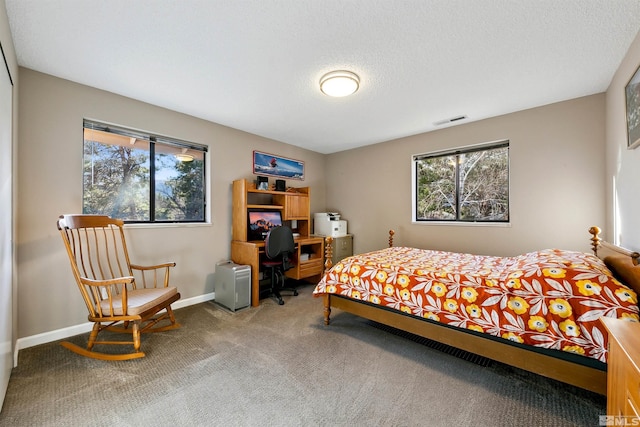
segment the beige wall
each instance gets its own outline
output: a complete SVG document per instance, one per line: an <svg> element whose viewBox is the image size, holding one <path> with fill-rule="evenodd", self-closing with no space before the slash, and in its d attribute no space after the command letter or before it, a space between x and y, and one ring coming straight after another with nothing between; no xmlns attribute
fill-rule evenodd
<svg viewBox="0 0 640 427"><path fill-rule="evenodd" d="M18 154L19 192L18 210L19 338L85 323L87 313L76 289L55 222L60 214L82 212L82 118L90 118L209 145L212 225L200 226L128 228L133 262L142 263L171 260L178 263L172 276L185 300L213 292L212 276L217 262L229 258L231 233L231 182L239 178L252 179L252 151L256 149L304 161L306 179L298 184L312 187L312 210L321 210L324 206L324 155L260 137L30 70L20 68L21 88L19 110L20 141Z"/></svg>
<svg viewBox="0 0 640 427"><path fill-rule="evenodd" d="M640 65L640 32L636 37L615 75L606 93L606 120L607 162L605 183L607 192L607 223L606 234L608 239L633 250L640 250L640 193L639 189L640 179L640 147L633 150L627 150L627 144L625 86Z"/></svg>
<svg viewBox="0 0 640 427"><path fill-rule="evenodd" d="M588 227L605 224L604 153L605 124L604 93L387 142L372 146L329 155L326 165L328 211L339 211L348 222L349 232L353 233L355 252L379 249L387 244L387 230L391 228L396 230L395 244L425 248L497 255L511 255L551 247L589 251ZM493 141L510 140L510 209L511 223L509 227L411 224L411 155Z"/></svg>

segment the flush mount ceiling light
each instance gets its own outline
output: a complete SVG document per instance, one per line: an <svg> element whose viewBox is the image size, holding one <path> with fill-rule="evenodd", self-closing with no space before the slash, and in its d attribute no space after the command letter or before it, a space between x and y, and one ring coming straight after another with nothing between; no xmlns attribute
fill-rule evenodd
<svg viewBox="0 0 640 427"><path fill-rule="evenodd" d="M179 161L184 162L190 162L194 160L194 156L191 155L186 153L187 152L187 148L182 148L181 153L175 154L175 158Z"/></svg>
<svg viewBox="0 0 640 427"><path fill-rule="evenodd" d="M329 96L336 97L342 97L350 95L354 93L358 90L360 81L358 75L348 71L341 70L330 72L322 76L320 80L320 88L323 93Z"/></svg>

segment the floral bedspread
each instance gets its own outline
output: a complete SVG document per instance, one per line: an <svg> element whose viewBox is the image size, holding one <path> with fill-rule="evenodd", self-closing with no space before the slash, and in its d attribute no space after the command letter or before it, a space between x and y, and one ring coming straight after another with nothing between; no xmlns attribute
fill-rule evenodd
<svg viewBox="0 0 640 427"><path fill-rule="evenodd" d="M451 325L489 334L529 345L572 352L607 362L607 335L598 319L602 316L638 321L637 294L617 280L599 258L586 253L553 249L534 252L515 257L497 257L435 251L403 247L393 247L344 259L329 270L315 288L314 295L329 293L366 301Z"/></svg>

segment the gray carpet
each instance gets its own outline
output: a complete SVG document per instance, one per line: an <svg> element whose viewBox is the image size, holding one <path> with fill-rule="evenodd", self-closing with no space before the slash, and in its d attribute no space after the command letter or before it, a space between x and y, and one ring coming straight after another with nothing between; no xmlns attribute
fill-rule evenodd
<svg viewBox="0 0 640 427"><path fill-rule="evenodd" d="M332 311L332 326L324 326L322 320L322 301L311 296L312 286L305 285L297 297L285 297L284 307L267 298L260 306L233 314L210 302L176 310L176 317L183 327L178 330L143 336L142 347L148 357L124 362L105 362L81 357L52 342L19 352L19 366L13 370L0 418L0 426L335 426L346 425L369 426L597 426L605 408L604 397L496 363L482 366L371 326L367 321L337 310ZM77 336L72 340L82 345L87 336Z"/></svg>

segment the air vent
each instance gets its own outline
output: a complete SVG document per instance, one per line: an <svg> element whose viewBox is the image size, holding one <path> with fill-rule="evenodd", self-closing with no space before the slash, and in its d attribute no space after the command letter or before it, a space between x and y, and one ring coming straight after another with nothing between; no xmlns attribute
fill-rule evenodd
<svg viewBox="0 0 640 427"><path fill-rule="evenodd" d="M439 121L434 123L435 126L439 126L447 124L466 119L469 118L465 115L461 115L463 116L458 116L451 118Z"/></svg>

